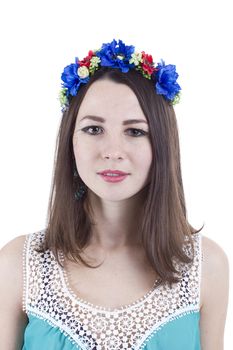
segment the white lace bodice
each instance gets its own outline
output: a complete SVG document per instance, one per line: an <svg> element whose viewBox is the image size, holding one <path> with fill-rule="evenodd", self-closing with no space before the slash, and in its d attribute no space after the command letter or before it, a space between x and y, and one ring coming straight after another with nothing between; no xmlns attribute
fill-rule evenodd
<svg viewBox="0 0 233 350"><path fill-rule="evenodd" d="M34 250L44 238L44 230L27 236L24 252L24 275L25 281L24 285L23 308L25 312L35 315L60 328L70 339L74 344L78 344L81 349L90 350L142 349L145 344L155 332L166 323L182 314L200 310L201 255L201 233L193 234L195 253L193 266L185 265L174 261L175 266L182 274L182 281L172 285L171 290L168 284L155 283L153 289L140 299L129 305L116 309L112 309L96 306L81 299L70 290L66 273L57 263L51 251L43 253L38 253ZM191 256L190 245L186 244L183 249ZM65 258L60 254L61 260Z"/></svg>

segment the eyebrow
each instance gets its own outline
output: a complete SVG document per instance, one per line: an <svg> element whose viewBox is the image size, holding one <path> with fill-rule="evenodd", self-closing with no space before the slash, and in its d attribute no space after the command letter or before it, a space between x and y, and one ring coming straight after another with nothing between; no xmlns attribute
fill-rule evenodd
<svg viewBox="0 0 233 350"><path fill-rule="evenodd" d="M88 119L96 121L103 123L106 121L104 118L97 116L89 115L84 117L79 121L81 122L83 120ZM144 123L148 124L147 121L146 121L142 119L127 119L129 120L125 120L121 123L124 125L132 124L137 123Z"/></svg>

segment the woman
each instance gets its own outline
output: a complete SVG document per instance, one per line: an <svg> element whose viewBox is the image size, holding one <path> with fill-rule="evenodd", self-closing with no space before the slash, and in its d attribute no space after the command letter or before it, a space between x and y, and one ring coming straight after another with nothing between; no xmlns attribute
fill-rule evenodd
<svg viewBox="0 0 233 350"><path fill-rule="evenodd" d="M89 51L88 56L65 67L62 76L63 83L60 98L63 114L58 137L54 177L49 206L48 225L44 230L15 238L2 249L0 257L1 296L0 347L7 350L18 349L29 350L50 349L99 349L214 350L223 349L224 330L228 298L228 262L226 254L219 245L201 234L188 223L181 174L178 133L173 104L179 102L180 90L174 65L165 65L164 61L155 66L152 56L141 52L135 52L134 47L114 40L95 51Z"/></svg>

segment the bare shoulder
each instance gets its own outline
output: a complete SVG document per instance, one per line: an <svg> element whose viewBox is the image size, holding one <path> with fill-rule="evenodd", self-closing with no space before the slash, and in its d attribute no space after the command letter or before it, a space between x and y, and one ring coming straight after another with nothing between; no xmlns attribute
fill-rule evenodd
<svg viewBox="0 0 233 350"><path fill-rule="evenodd" d="M219 274L219 278L226 276L228 272L229 268L229 261L227 256L221 245L216 242L213 240L203 235L202 236L202 251L203 255L202 268L202 272L205 278L206 277L217 276L217 272Z"/></svg>
<svg viewBox="0 0 233 350"><path fill-rule="evenodd" d="M0 349L12 349L17 350L22 348L25 328L28 322L27 314L23 310L23 292L24 288L23 269L23 259L24 245L27 235L22 235L13 239L3 246L0 251L0 316L0 330L5 330L0 333L1 334L0 341Z"/></svg>
<svg viewBox="0 0 233 350"><path fill-rule="evenodd" d="M27 235L21 235L12 239L5 244L0 250L0 255L1 263L11 263L13 259L16 263L16 261L22 259L24 245Z"/></svg>
<svg viewBox="0 0 233 350"><path fill-rule="evenodd" d="M201 296L201 313L200 324L201 334L202 350L208 350L223 349L224 337L224 331L226 319L229 293L229 261L227 255L221 245L206 236L202 235L202 254L203 258L202 263Z"/></svg>
<svg viewBox="0 0 233 350"><path fill-rule="evenodd" d="M25 240L27 236L28 235L20 235L16 237L7 242L0 250L1 254L3 254L7 252L15 252L17 253L18 248L22 248L24 245Z"/></svg>
<svg viewBox="0 0 233 350"><path fill-rule="evenodd" d="M209 293L213 293L212 292L211 288L216 284L222 283L226 285L228 281L229 275L229 261L227 256L221 245L206 236L202 235L202 254L203 258L202 263L202 285L203 307L206 299L207 301L209 297Z"/></svg>
<svg viewBox="0 0 233 350"><path fill-rule="evenodd" d="M0 250L0 278L1 282L6 280L10 281L10 280L14 281L14 292L16 300L21 301L22 294L23 290L23 256L24 246L27 235L21 235L14 238L5 244Z"/></svg>

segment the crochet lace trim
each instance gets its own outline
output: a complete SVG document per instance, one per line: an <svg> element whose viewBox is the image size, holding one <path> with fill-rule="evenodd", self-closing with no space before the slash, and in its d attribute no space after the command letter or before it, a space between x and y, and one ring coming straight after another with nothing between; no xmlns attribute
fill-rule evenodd
<svg viewBox="0 0 233 350"><path fill-rule="evenodd" d="M24 282L25 280L23 307L25 312L33 314L47 321L52 325L56 326L83 350L91 350L142 349L151 336L156 333L161 326L174 319L191 312L198 312L200 308L200 291L201 269L201 233L193 234L194 246L194 261L192 265L174 262L175 267L181 273L182 279L170 288L167 283L162 284L157 280L151 290L137 301L119 308L112 309L94 305L77 297L69 287L66 273L57 262L51 251L47 250L43 253L36 253L35 248L43 241L44 231L29 234L25 242L24 257ZM183 247L187 254L191 255L191 246L188 244Z"/></svg>

